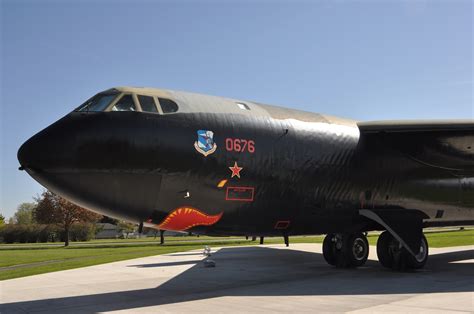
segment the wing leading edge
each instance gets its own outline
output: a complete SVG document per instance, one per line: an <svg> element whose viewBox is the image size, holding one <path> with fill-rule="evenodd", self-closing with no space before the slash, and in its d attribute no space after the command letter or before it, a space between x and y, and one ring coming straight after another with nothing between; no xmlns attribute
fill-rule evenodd
<svg viewBox="0 0 474 314"><path fill-rule="evenodd" d="M392 133L397 132L402 133L423 132L438 131L436 132L445 131L474 131L474 119L465 119L463 120L398 120L376 121L358 122L357 124L361 133L378 133L383 132Z"/></svg>

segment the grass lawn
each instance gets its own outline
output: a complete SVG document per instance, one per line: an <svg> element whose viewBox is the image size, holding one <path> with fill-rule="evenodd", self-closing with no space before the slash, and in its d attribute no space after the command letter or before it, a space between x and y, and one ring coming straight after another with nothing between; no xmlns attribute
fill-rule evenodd
<svg viewBox="0 0 474 314"><path fill-rule="evenodd" d="M8 244L0 245L0 280L10 279L37 274L81 267L141 257L199 249L207 245L214 247L249 245L257 244L258 240L253 242L242 237L166 237L164 245L159 245L157 240L151 239L97 240L86 242L73 242L70 247L66 248L49 244ZM474 230L435 232L425 233L431 247L442 247L468 245L474 245ZM290 243L321 243L324 236L296 236L290 238ZM265 244L283 243L282 238L278 237L265 238ZM371 245L376 245L378 234L370 234L368 238Z"/></svg>

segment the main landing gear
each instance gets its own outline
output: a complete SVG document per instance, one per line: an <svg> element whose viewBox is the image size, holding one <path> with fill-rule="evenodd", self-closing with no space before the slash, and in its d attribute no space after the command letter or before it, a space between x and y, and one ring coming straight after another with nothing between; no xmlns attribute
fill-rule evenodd
<svg viewBox="0 0 474 314"><path fill-rule="evenodd" d="M369 245L365 234L359 233L344 234L338 233L336 234L328 234L325 238L323 244L323 255L327 263L338 268L352 268L364 265L367 260L369 252ZM407 249L402 246L398 240L388 232L384 231L379 237L377 244L377 253L379 261L382 266L396 270L419 269L423 267L426 263L428 258L428 242L423 234L421 240L420 249L417 255L410 254Z"/></svg>
<svg viewBox="0 0 474 314"><path fill-rule="evenodd" d="M328 264L341 268L348 268L363 266L367 260L369 252L369 245L366 236L361 233L354 233L352 234L328 234L325 238L323 244L323 256Z"/></svg>
<svg viewBox="0 0 474 314"><path fill-rule="evenodd" d="M379 236L377 243L377 254L379 261L382 266L396 270L415 269L420 269L426 264L428 257L428 243L424 235L422 235L419 253L414 256L408 252L406 248L402 247L399 241L394 238L389 232L385 231Z"/></svg>

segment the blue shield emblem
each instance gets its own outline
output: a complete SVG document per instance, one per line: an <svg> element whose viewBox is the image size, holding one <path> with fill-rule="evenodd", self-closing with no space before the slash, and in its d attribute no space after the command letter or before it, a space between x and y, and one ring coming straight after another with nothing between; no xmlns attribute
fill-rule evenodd
<svg viewBox="0 0 474 314"><path fill-rule="evenodd" d="M198 136L197 140L194 144L194 146L197 151L205 156L207 156L215 152L217 147L216 143L214 143L214 141L213 137L214 133L212 131L206 130L198 130L197 132L197 136Z"/></svg>

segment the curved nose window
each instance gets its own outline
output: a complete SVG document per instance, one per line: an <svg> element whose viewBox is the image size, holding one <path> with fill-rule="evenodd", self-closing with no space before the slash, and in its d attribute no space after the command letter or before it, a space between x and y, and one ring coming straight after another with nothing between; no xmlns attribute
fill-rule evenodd
<svg viewBox="0 0 474 314"><path fill-rule="evenodd" d="M170 113L177 112L178 110L178 105L173 101L169 99L163 98L158 98L163 113Z"/></svg>
<svg viewBox="0 0 474 314"><path fill-rule="evenodd" d="M136 111L136 109L135 104L133 100L132 95L124 95L112 108L111 110L114 111Z"/></svg>

